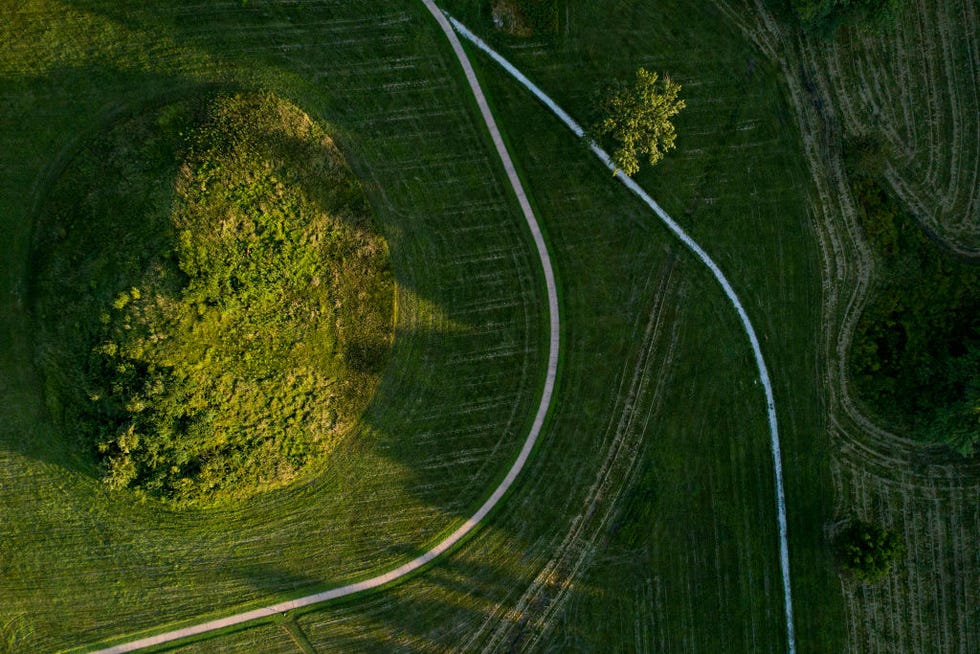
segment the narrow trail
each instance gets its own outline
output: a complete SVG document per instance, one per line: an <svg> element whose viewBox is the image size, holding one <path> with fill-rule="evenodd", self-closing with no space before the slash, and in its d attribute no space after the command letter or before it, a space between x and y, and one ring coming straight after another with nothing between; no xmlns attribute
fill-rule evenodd
<svg viewBox="0 0 980 654"><path fill-rule="evenodd" d="M593 142L589 148L614 174L625 186L647 204L666 226L707 266L736 310L751 344L759 372L761 382L765 392L771 439L770 443L775 475L775 488L780 544L780 561L783 585L788 651L792 654L796 651L790 577L786 509L779 435L772 386L756 332L743 306L731 285L718 266L702 248L636 182L618 170L608 154ZM458 21L447 14L452 26L465 38L490 57L534 95L566 125L578 138L585 138L584 129L514 66ZM432 0L423 0L429 5Z"/></svg>
<svg viewBox="0 0 980 654"><path fill-rule="evenodd" d="M446 18L431 0L422 0L446 35L461 65L522 211L539 255L547 291L549 319L549 354L544 385L534 420L521 450L502 482L478 510L445 539L420 556L384 574L359 582L298 598L98 650L95 654L110 654L134 651L195 636L378 588L404 577L427 565L455 545L480 524L512 486L524 467L541 432L550 407L557 376L560 340L560 318L556 282L551 261L544 238L476 76L462 45Z"/></svg>

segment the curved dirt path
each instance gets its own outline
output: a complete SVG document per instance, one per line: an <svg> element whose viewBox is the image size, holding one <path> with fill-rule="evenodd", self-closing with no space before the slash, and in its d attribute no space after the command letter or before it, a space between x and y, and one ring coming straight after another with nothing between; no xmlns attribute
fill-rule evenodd
<svg viewBox="0 0 980 654"><path fill-rule="evenodd" d="M786 512L780 444L774 401L774 394L757 335L747 313L731 285L718 266L702 248L635 181L620 172L609 156L603 149L592 143L589 148L623 184L653 210L660 219L709 269L736 310L751 344L759 372L760 380L765 392L771 440L770 444L774 467L777 514L780 542L780 560L783 588L788 650L790 654L795 654L795 632L791 593ZM500 65L535 96L580 138L585 138L584 130L561 108L516 68L463 25L447 14L448 19L460 34ZM432 0L422 0L429 5Z"/></svg>
<svg viewBox="0 0 980 654"><path fill-rule="evenodd" d="M95 654L105 654L129 652L198 635L377 588L393 582L425 566L455 545L477 526L499 502L513 484L525 465L542 429L551 403L557 374L560 339L560 320L556 282L548 250L539 226L472 67L459 40L446 18L436 7L432 0L421 0L427 9L432 13L449 40L465 74L532 235L543 269L548 299L549 323L549 354L545 381L534 422L519 454L504 479L480 508L445 539L420 556L388 572L370 579L314 594L117 645L97 651Z"/></svg>

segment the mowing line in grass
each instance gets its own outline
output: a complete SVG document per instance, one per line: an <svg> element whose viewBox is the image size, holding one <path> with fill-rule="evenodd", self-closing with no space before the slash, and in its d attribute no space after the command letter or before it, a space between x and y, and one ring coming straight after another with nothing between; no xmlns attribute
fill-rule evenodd
<svg viewBox="0 0 980 654"><path fill-rule="evenodd" d="M594 143L590 143L590 148L624 185L650 207L661 220L711 271L736 310L751 344L766 397L768 418L771 438L771 449L775 473L775 484L780 544L780 560L783 584L788 650L791 654L795 654L795 635L791 593L786 513L779 436L772 387L757 335L745 310L731 285L720 269L705 251L634 181L619 170L605 151ZM580 138L585 138L584 130L563 110L516 68L458 21L444 11L455 29L465 38L488 55L530 91ZM428 7L432 0L423 0Z"/></svg>

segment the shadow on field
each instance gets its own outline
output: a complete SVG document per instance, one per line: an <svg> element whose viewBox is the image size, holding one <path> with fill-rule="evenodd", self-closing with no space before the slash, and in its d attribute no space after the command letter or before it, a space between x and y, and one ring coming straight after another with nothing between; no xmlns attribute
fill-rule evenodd
<svg viewBox="0 0 980 654"><path fill-rule="evenodd" d="M186 93L188 81L179 76L90 65L55 68L42 77L23 77L0 81L0 87L29 90L28 106L9 108L16 113L17 132L4 140L9 146L4 156L15 159L13 170L23 176L14 207L3 224L4 231L10 231L11 241L3 256L5 267L15 272L14 288L1 301L10 308L0 313L9 337L2 360L5 382L0 388L9 400L0 403L0 446L40 460L94 475L93 457L80 446L76 435L66 434L57 426L62 416L55 389L37 367L49 344L41 344L35 299L37 269L50 263L43 250L59 233L60 226L51 219L56 185L86 146L107 128L142 107L175 94ZM105 234L92 234L95 251L126 246L130 238L104 245ZM64 322L63 304L54 304L52 323ZM45 144L52 154L44 155ZM43 112L35 104L44 104Z"/></svg>
<svg viewBox="0 0 980 654"><path fill-rule="evenodd" d="M565 598L571 605L598 590L587 581L580 579L573 588L561 590L562 576L556 575L532 596L528 604L515 608L516 603L530 582L527 570L514 570L487 564L477 556L447 556L407 588L397 587L386 593L361 598L348 604L301 612L296 619L318 652L441 651L468 651L486 647L492 636L497 637L492 651L527 652L531 639L550 628L544 614L561 593L568 592ZM576 641L575 625L563 625L554 642L572 643Z"/></svg>
<svg viewBox="0 0 980 654"><path fill-rule="evenodd" d="M279 593L286 591L311 587L324 584L324 580L305 575L288 572L278 566L267 564L246 564L224 568L222 574L240 578L257 591Z"/></svg>

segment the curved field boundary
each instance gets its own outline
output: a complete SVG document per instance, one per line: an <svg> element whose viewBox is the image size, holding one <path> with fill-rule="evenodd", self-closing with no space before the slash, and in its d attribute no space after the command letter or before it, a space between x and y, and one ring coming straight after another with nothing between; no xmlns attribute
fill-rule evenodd
<svg viewBox="0 0 980 654"><path fill-rule="evenodd" d="M770 444L775 474L775 486L780 545L780 556L789 654L795 654L795 633L791 595L786 512L780 445L772 386L756 333L744 308L731 285L718 266L710 257L635 181L618 170L608 154L595 143L590 143L590 149L623 184L653 210L661 220L710 270L737 312L751 344L766 398L771 440ZM541 90L516 68L458 21L446 14L455 29L465 38L489 56L533 94L580 138L586 138L583 128ZM424 0L428 5L431 0Z"/></svg>
<svg viewBox="0 0 980 654"><path fill-rule="evenodd" d="M560 318L556 283L547 245L472 67L459 40L446 19L431 0L422 0L426 7L434 16L449 40L462 67L519 203L537 249L544 275L548 298L549 322L549 355L545 381L535 418L520 452L503 480L479 509L446 538L418 557L388 572L366 580L314 594L117 645L96 651L96 654L104 654L128 652L195 636L377 588L398 580L422 568L458 543L482 521L509 490L525 465L542 429L550 407L556 381L560 346Z"/></svg>

